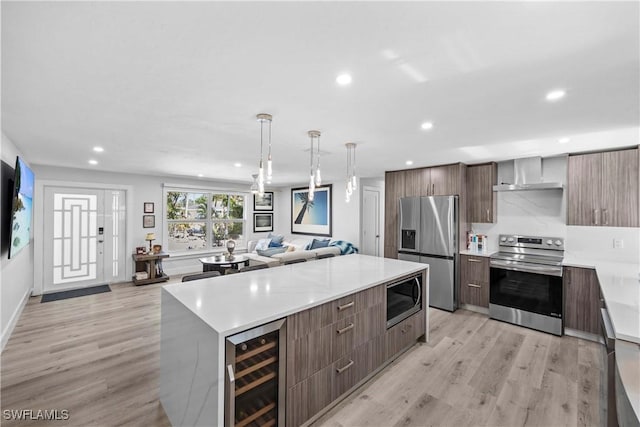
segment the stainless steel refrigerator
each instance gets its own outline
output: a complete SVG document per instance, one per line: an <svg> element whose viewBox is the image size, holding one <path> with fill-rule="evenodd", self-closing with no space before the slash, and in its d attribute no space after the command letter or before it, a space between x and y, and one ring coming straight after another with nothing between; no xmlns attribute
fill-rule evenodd
<svg viewBox="0 0 640 427"><path fill-rule="evenodd" d="M399 216L399 226L398 259L429 264L429 306L449 311L455 311L457 304L456 286L458 281L458 196L430 196L428 197L406 197L400 199Z"/></svg>

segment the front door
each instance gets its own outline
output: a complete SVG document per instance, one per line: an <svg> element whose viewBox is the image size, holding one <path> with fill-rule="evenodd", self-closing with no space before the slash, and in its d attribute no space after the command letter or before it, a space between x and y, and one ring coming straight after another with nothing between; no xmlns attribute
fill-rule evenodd
<svg viewBox="0 0 640 427"><path fill-rule="evenodd" d="M125 192L121 190L113 190L57 187L45 187L44 259L44 292L86 287L124 279L125 223Z"/></svg>

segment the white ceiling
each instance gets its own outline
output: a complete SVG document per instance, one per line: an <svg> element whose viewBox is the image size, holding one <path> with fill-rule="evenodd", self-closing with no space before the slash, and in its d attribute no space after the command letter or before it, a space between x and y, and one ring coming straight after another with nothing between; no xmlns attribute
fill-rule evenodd
<svg viewBox="0 0 640 427"><path fill-rule="evenodd" d="M472 163L538 154L551 155L569 151L638 144L640 120L639 2L344 2L2 2L2 129L32 163L162 175L191 176L249 182L259 158L259 125L254 116L262 111L273 114L274 186L306 182L308 159L308 129L322 130L323 176L333 182L345 176L346 141L356 141L359 176L381 176L384 170L407 168L405 160L414 160L413 167L461 161ZM545 101L545 93L554 88L566 88L567 97L555 103ZM354 76L350 87L338 87L334 78L346 70ZM433 130L420 130L421 122L433 121ZM98 156L91 151L95 144L106 150ZM88 166L88 158L99 159L99 166ZM568 144L558 144L559 137L572 137Z"/></svg>

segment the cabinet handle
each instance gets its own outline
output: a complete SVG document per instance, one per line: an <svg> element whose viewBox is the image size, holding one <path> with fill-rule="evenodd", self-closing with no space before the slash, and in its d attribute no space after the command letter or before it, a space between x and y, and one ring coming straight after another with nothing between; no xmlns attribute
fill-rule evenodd
<svg viewBox="0 0 640 427"><path fill-rule="evenodd" d="M598 210L596 209L594 209L592 213L593 215L593 221L592 221L594 225L599 225L598 220Z"/></svg>
<svg viewBox="0 0 640 427"><path fill-rule="evenodd" d="M607 213L608 211L607 209L603 209L602 211L603 221L603 225L608 225L608 217Z"/></svg>
<svg viewBox="0 0 640 427"><path fill-rule="evenodd" d="M468 258L469 263L470 262L474 262L478 263L482 262L481 260L472 258Z"/></svg>
<svg viewBox="0 0 640 427"><path fill-rule="evenodd" d="M337 307L338 311L342 311L346 309L354 306L354 302L352 301L348 303Z"/></svg>
<svg viewBox="0 0 640 427"><path fill-rule="evenodd" d="M571 270L567 269L566 271L567 285L570 285L571 283Z"/></svg>
<svg viewBox="0 0 640 427"><path fill-rule="evenodd" d="M436 184L432 183L432 190L431 194L434 195L435 193L435 185Z"/></svg>
<svg viewBox="0 0 640 427"><path fill-rule="evenodd" d="M488 209L486 209L486 216L487 222L490 222L490 210Z"/></svg>
<svg viewBox="0 0 640 427"><path fill-rule="evenodd" d="M354 323L350 323L349 325L341 329L337 329L337 334L339 335L344 333L354 328Z"/></svg>
<svg viewBox="0 0 640 427"><path fill-rule="evenodd" d="M467 284L467 286L477 288L481 288L481 286L476 284L472 284L471 283Z"/></svg>
<svg viewBox="0 0 640 427"><path fill-rule="evenodd" d="M345 371L350 368L354 365L354 361L353 360L349 360L349 363L345 366L341 368L337 368L336 371L339 374Z"/></svg>

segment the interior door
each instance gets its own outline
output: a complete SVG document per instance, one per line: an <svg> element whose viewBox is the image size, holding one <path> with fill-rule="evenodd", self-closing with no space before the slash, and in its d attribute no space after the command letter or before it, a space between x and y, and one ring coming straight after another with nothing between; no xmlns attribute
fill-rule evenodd
<svg viewBox="0 0 640 427"><path fill-rule="evenodd" d="M44 263L43 268L44 292L86 287L124 279L125 223L124 191L80 188L45 187L44 222Z"/></svg>
<svg viewBox="0 0 640 427"><path fill-rule="evenodd" d="M363 194L363 225L362 248L362 253L367 255L378 256L380 255L380 205L379 198L380 194L378 190L368 189L364 189Z"/></svg>

